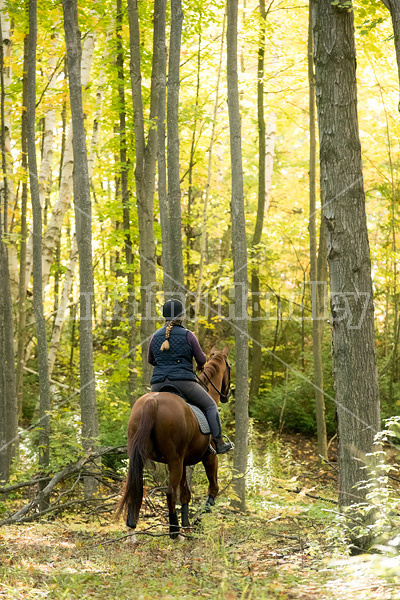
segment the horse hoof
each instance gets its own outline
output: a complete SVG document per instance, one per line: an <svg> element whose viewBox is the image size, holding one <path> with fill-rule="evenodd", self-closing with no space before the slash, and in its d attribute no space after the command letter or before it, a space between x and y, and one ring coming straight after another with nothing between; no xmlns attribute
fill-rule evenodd
<svg viewBox="0 0 400 600"><path fill-rule="evenodd" d="M176 532L170 532L169 537L174 540L177 539L180 534L179 535L179 530L178 532L174 531Z"/></svg>
<svg viewBox="0 0 400 600"><path fill-rule="evenodd" d="M131 528L127 527L127 532L128 536L125 540L125 544L126 543L130 545L137 543L137 539L135 533Z"/></svg>

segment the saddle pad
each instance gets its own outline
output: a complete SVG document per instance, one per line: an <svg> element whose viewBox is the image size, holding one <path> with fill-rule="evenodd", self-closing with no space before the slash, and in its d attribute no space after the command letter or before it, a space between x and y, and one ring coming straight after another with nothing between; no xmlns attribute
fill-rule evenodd
<svg viewBox="0 0 400 600"><path fill-rule="evenodd" d="M201 433L205 434L209 434L211 433L209 425L207 420L204 414L201 410L201 409L194 405L192 405L188 403L188 405L192 410L194 414L198 421Z"/></svg>

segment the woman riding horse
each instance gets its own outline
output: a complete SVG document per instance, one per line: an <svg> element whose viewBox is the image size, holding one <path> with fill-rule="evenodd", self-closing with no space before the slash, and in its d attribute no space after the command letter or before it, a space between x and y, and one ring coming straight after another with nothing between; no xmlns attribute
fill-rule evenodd
<svg viewBox="0 0 400 600"><path fill-rule="evenodd" d="M172 298L163 305L163 315L166 320L166 325L154 333L149 344L148 355L148 362L155 367L151 380L151 392L159 392L165 385L170 384L176 387L188 401L197 406L203 411L207 419L218 455L224 453L232 449L232 444L224 442L222 436L220 418L216 403L203 387L197 382L193 367L193 357L196 361L197 367L201 371L207 360L195 335L182 325L184 310L182 303L178 300Z"/></svg>
<svg viewBox="0 0 400 600"><path fill-rule="evenodd" d="M207 500L203 510L208 511L213 505L219 490L217 478L218 458L214 449L210 447L211 435L202 433L193 411L185 400L177 394L177 387L194 390L196 394L189 393L191 402L200 396L196 393L200 387L191 379L185 379L190 372L194 375L190 360L192 348L189 343L190 337L179 321L178 325L171 324L168 337L171 342L169 349L160 350L166 338L165 328L159 340L156 332L151 344L150 358L156 365L156 375L164 368L164 386L169 374L174 386L166 384L166 389L148 392L136 400L132 408L128 425L127 446L129 458L129 468L122 496L118 506L117 515L126 510L126 525L131 532L135 531L143 498L143 473L147 459L166 464L169 472L169 480L166 492L169 515L170 536L173 540L178 536L180 528L176 507L178 488L181 505L182 527L189 527L189 505L191 494L186 478L186 466L202 462L209 482ZM205 387L210 386L210 393L215 400L215 410L212 403L208 415L213 426L220 452L221 444L219 421L216 405L219 401L227 402L230 394L230 368L228 358L228 347L221 352L213 349L200 377ZM174 320L176 314L168 304L164 311L169 321ZM204 359L200 350L201 356L196 352L200 365ZM228 443L228 448L222 445L222 451L230 450L232 446ZM130 541L135 541L134 535L129 536ZM175 335L175 330L183 333ZM163 363L164 356L169 358Z"/></svg>

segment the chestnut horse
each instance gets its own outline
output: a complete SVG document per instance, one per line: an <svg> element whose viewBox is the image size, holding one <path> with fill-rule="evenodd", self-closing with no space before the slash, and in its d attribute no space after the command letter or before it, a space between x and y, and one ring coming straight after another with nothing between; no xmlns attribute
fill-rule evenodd
<svg viewBox="0 0 400 600"><path fill-rule="evenodd" d="M129 469L122 497L117 511L117 515L127 508L127 527L134 530L137 524L143 497L143 470L147 459L166 464L169 470L169 483L166 491L169 514L169 534L173 540L179 535L179 523L176 511L177 491L179 485L180 493L182 527L189 527L189 503L191 495L186 478L186 466L203 462L209 483L208 494L205 509L210 510L219 489L217 479L218 458L209 448L212 439L210 434L205 435L201 433L198 422L191 409L182 397L168 391L146 393L136 401L132 409L128 426L128 441ZM217 404L221 401L227 403L230 393L230 368L227 356L229 351L226 347L221 353L213 348L210 357L199 378ZM133 535L131 541L136 541Z"/></svg>

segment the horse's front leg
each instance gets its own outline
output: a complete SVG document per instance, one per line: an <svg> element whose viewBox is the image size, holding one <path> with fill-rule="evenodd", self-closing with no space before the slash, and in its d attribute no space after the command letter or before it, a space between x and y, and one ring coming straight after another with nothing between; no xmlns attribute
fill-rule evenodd
<svg viewBox="0 0 400 600"><path fill-rule="evenodd" d="M218 495L219 487L217 478L218 468L218 460L217 455L210 453L202 460L206 473L209 482L208 493L208 497L205 504L204 508L205 512L210 512L211 508L214 504L215 497Z"/></svg>
<svg viewBox="0 0 400 600"><path fill-rule="evenodd" d="M183 472L183 461L181 458L169 463L169 483L166 494L169 512L169 534L171 539L176 539L179 533L179 523L176 511L177 490L182 478Z"/></svg>
<svg viewBox="0 0 400 600"><path fill-rule="evenodd" d="M180 497L181 507L182 527L190 527L189 516L189 503L191 498L191 494L186 475L186 467L183 467L183 471L182 478L180 484Z"/></svg>

